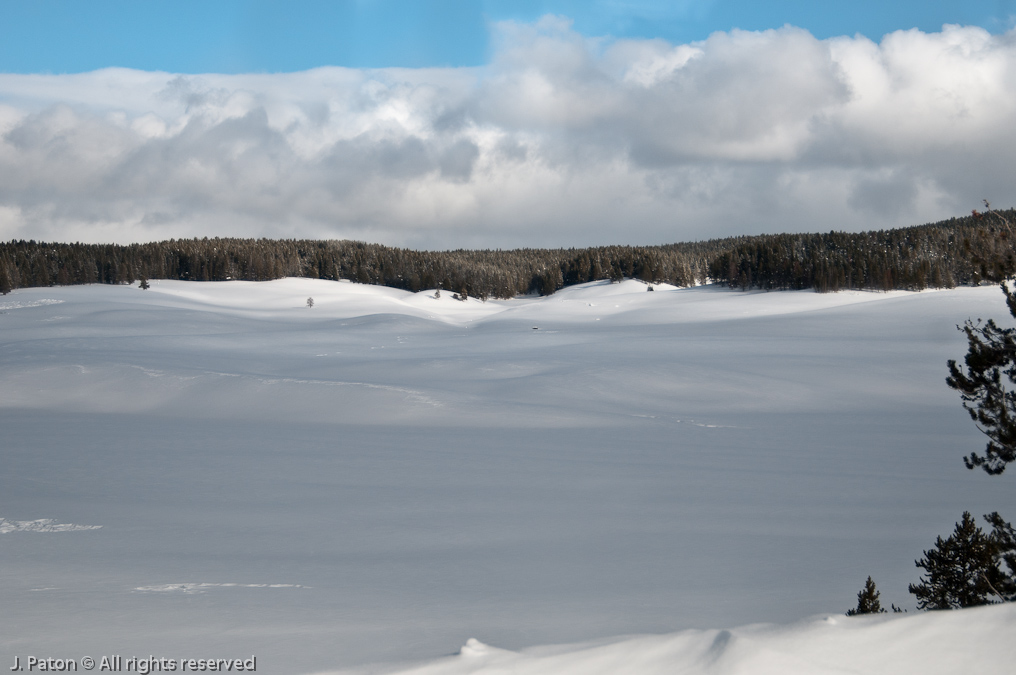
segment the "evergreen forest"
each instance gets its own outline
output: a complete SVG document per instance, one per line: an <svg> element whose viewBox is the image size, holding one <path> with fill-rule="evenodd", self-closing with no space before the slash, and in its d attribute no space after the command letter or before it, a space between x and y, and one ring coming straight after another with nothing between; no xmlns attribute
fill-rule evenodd
<svg viewBox="0 0 1016 675"><path fill-rule="evenodd" d="M431 288L447 289L463 297L508 298L527 293L551 294L562 287L596 280L634 278L648 282L690 286L712 281L743 289L812 289L823 292L851 289L912 290L999 281L1016 274L1016 240L1010 226L1016 211L989 211L921 226L855 233L757 235L655 246L605 246L580 249L542 249L419 251L353 241L334 241L207 238L124 245L12 241L0 244L0 293L5 294L16 288L96 283L129 284L137 280L158 279L217 281L234 279L258 281L289 277L341 279L414 291Z"/></svg>

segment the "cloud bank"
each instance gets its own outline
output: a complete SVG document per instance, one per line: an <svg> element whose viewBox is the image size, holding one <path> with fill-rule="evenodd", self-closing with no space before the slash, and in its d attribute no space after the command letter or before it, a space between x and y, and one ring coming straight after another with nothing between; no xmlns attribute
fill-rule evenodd
<svg viewBox="0 0 1016 675"><path fill-rule="evenodd" d="M1000 207L1016 203L1016 124L1016 32L993 36L980 28L945 26L941 32L899 31L875 43L862 36L818 40L802 29L716 33L704 41L679 46L659 40L592 40L573 31L566 19L547 17L534 24L498 23L492 62L481 68L363 70L326 67L298 73L193 76L115 69L72 75L0 75L0 238L124 243L196 236L348 238L424 248L545 246L670 242L759 232L875 229L920 223L967 212L987 197Z"/></svg>

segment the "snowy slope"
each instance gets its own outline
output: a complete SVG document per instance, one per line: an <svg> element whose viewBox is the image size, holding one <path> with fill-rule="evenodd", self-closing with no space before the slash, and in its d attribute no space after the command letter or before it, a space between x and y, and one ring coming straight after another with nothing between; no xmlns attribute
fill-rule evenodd
<svg viewBox="0 0 1016 675"><path fill-rule="evenodd" d="M994 478L966 471L959 458L984 443L944 381L946 359L962 357L966 343L954 327L969 316L1005 318L1004 300L996 287L918 293L745 293L709 287L647 291L640 282L586 284L547 297L484 302L345 283L286 279L267 283L152 281L152 289L102 286L25 289L0 298L0 519L0 659L21 655L146 654L194 658L257 656L259 673L303 673L450 655L471 637L509 651L627 635L798 621L805 616L846 611L869 573L882 589L884 603L912 606L905 587L919 576L912 561L966 511L1016 516L1013 476ZM840 645L865 632L805 622L784 629ZM640 639L707 650L718 634L706 632ZM909 616L872 627L877 644L884 632L930 618ZM1011 615L999 610L976 625L1011 626ZM518 668L550 668L527 650ZM731 632L754 641L755 628Z"/></svg>
<svg viewBox="0 0 1016 675"><path fill-rule="evenodd" d="M345 672L355 674L450 675L731 675L840 675L851 673L898 675L908 673L1008 673L1016 657L1016 606L1010 605L908 616L847 617L826 615L784 626L756 625L730 630L694 630L668 635L639 636L597 643L534 648L520 653L499 649L470 638L457 655L412 666L377 666Z"/></svg>

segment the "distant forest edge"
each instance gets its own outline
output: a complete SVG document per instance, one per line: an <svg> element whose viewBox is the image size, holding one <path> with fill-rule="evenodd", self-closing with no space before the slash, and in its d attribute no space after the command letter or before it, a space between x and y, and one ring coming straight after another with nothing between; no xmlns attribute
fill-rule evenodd
<svg viewBox="0 0 1016 675"><path fill-rule="evenodd" d="M60 244L18 240L0 244L0 294L19 288L96 283L128 284L141 279L172 279L202 281L243 280L261 281L291 276L351 281L416 291L438 287L464 296L506 298L533 292L548 295L565 286L603 279L637 278L646 282L689 286L712 281L743 289L814 289L821 292L849 289L910 290L1000 281L1016 273L1016 234L1011 229L1016 210L986 212L915 227L854 233L756 235L658 246L608 246L579 249L549 249L420 251L349 241L242 239L190 239L141 244Z"/></svg>

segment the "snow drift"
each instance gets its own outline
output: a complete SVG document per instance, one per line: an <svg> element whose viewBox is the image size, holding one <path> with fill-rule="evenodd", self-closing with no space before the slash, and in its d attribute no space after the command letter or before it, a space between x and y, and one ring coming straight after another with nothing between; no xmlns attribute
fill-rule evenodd
<svg viewBox="0 0 1016 675"><path fill-rule="evenodd" d="M570 288L548 297L484 302L345 283L285 278L266 283L152 281L152 288L93 286L22 289L0 299L0 516L8 523L80 524L102 528L33 533L20 525L0 536L0 658L113 654L181 658L258 658L259 672L293 674L356 668L372 663L423 662L423 672L596 672L595 668L679 672L867 672L932 662L924 672L957 672L949 653L986 673L1012 662L1009 644L984 638L1012 628L1010 608L853 621L798 620L847 610L868 574L877 582L884 602L914 608L906 587L919 576L912 563L966 511L1016 515L1012 475L993 478L964 470L960 457L984 443L944 380L946 359L962 357L967 346L955 326L969 317L1006 317L997 288L965 288L917 293L746 293L711 287L681 289L601 282ZM586 646L534 650L535 645L576 643ZM784 623L719 632L701 629Z"/></svg>
<svg viewBox="0 0 1016 675"><path fill-rule="evenodd" d="M897 675L904 673L1008 673L1016 654L1012 636L1016 626L1016 606L1006 605L910 616L845 617L828 615L784 626L756 625L730 630L692 630L670 635L641 636L597 643L535 648L516 652L495 648L470 638L457 655L410 667L380 667L344 672L361 674L440 675L658 675L840 675L854 673Z"/></svg>

